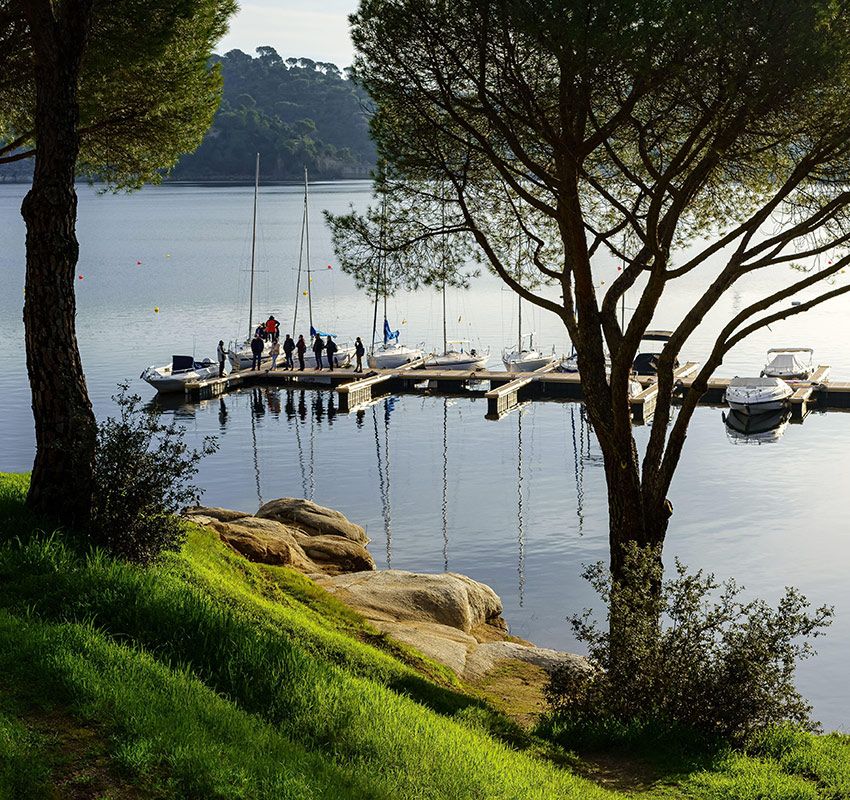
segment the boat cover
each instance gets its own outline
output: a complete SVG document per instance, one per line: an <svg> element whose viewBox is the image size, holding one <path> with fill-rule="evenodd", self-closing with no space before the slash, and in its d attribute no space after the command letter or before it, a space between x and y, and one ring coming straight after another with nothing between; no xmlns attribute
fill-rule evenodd
<svg viewBox="0 0 850 800"><path fill-rule="evenodd" d="M776 354L766 366L763 373L768 376L775 376L806 375L811 372L811 367L810 362L794 353L789 352Z"/></svg>
<svg viewBox="0 0 850 800"><path fill-rule="evenodd" d="M172 355L172 373L180 371L191 370L195 368L194 356L180 355Z"/></svg>
<svg viewBox="0 0 850 800"><path fill-rule="evenodd" d="M731 380L726 392L726 400L746 405L754 405L762 403L785 400L793 393L791 387L781 379L774 377L750 378L736 378Z"/></svg>

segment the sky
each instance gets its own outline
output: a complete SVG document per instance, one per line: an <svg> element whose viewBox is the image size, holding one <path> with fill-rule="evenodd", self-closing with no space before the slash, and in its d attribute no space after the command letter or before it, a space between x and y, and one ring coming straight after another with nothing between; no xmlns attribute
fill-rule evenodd
<svg viewBox="0 0 850 800"><path fill-rule="evenodd" d="M353 49L349 38L347 16L357 9L357 0L322 0L318 2L306 0L241 0L239 10L231 20L229 33L223 38L216 50L220 54L236 48L253 55L256 47L263 45L274 47L282 57L306 57L316 61L331 62L342 68L350 65L353 59Z"/></svg>

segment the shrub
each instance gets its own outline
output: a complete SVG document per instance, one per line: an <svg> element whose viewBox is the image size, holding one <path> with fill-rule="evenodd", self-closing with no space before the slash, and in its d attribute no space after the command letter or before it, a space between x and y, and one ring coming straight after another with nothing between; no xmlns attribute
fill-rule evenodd
<svg viewBox="0 0 850 800"><path fill-rule="evenodd" d="M563 669L554 673L546 690L551 710L548 724L564 732L597 738L622 733L627 738L662 730L681 732L685 729L707 739L742 743L776 723L789 722L814 731L819 725L810 718L811 707L793 685L797 662L815 653L808 639L820 635L834 616L831 607L821 607L810 613L808 600L795 589L788 587L775 610L762 600L743 601L742 589L731 579L722 585L701 570L692 574L677 559L674 578L661 582L658 553L633 547L627 554L624 580L613 587L608 570L600 563L585 568L584 575L604 601L608 610L608 630L601 630L588 609L570 619L576 637L587 645L593 670L585 673Z"/></svg>
<svg viewBox="0 0 850 800"><path fill-rule="evenodd" d="M198 503L203 490L191 483L198 470L199 460L217 449L216 440L206 437L200 450L191 449L185 442L185 429L173 423L165 425L156 406L142 407L140 396L128 393L128 383L120 383L118 394L112 397L120 409L117 418L109 417L99 425L97 440L92 540L120 558L139 563L150 563L166 551L179 549L184 537L183 525L175 513L182 507Z"/></svg>

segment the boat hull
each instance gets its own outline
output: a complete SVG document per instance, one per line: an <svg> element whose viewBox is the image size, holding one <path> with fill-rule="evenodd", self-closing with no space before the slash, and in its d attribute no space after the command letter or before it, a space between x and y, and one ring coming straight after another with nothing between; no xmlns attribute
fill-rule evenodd
<svg viewBox="0 0 850 800"><path fill-rule="evenodd" d="M465 353L450 351L442 355L435 355L429 358L425 364L426 368L436 368L444 370L471 371L484 370L489 359L489 353L473 355L469 353Z"/></svg>
<svg viewBox="0 0 850 800"><path fill-rule="evenodd" d="M539 354L509 354L503 355L503 363L507 372L516 373L532 372L544 367L556 361L553 355L544 355Z"/></svg>
<svg viewBox="0 0 850 800"><path fill-rule="evenodd" d="M737 401L727 397L727 403L731 409L741 414L749 416L753 416L780 411L785 408L788 402L786 398L756 402Z"/></svg>
<svg viewBox="0 0 850 800"><path fill-rule="evenodd" d="M725 394L725 399L730 408L742 415L753 416L781 411L786 406L793 391L791 387L780 378L734 378L728 387Z"/></svg>
<svg viewBox="0 0 850 800"><path fill-rule="evenodd" d="M160 394L184 392L187 384L217 377L218 373L217 366L208 368L172 375L169 368L149 368L140 376Z"/></svg>
<svg viewBox="0 0 850 800"><path fill-rule="evenodd" d="M424 353L419 349L401 346L397 348L390 348L386 349L380 348L368 356L367 363L370 368L377 369L394 369L421 358Z"/></svg>

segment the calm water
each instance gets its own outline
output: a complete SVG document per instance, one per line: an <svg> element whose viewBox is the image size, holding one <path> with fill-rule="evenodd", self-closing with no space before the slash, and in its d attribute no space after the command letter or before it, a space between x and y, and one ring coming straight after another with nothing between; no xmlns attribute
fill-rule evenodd
<svg viewBox="0 0 850 800"><path fill-rule="evenodd" d="M606 558L606 506L599 451L578 403L533 404L497 422L485 421L483 399L404 396L383 400L359 414L337 414L331 393L245 390L198 406L172 405L168 411L183 422L193 438L218 434L221 450L203 464L200 480L209 503L253 511L262 501L285 495L305 496L338 509L367 528L378 565L425 571L457 570L489 584L501 595L513 633L552 647L573 648L565 616L594 600L579 576L581 564ZM665 555L745 583L748 593L775 600L785 585L798 585L814 603L834 603L838 617L828 636L818 642L819 656L802 666L799 683L827 727L850 729L850 688L845 676L850 649L850 595L845 538L850 528L846 486L850 414L812 414L803 425L789 426L778 444L737 446L728 438L718 409L700 408L671 495L675 510ZM246 332L251 189L169 186L125 196L100 196L85 187L80 192L79 340L97 415L107 415L117 380L127 377L145 398L153 392L136 377L148 363L165 363L173 352L212 356L217 342ZM34 451L22 337L23 228L18 211L24 188L0 185L0 338L5 346L5 368L0 374L0 470L28 470ZM347 337L370 335L371 304L337 268L319 212L368 203L367 185L341 182L312 189L313 297L316 324ZM262 192L260 207L258 319L272 313L291 325L301 206L299 187L272 187ZM807 343L838 377L850 378L848 302L844 300L763 333L731 354L723 374L757 374L769 346ZM501 347L516 339L516 302L487 276L449 300L450 335L490 346L496 364ZM390 312L408 342L438 346L441 328L439 296L429 291L390 300ZM763 276L739 288L693 338L684 355L698 359L708 348L712 323L752 300L770 285ZM673 325L701 290L696 280L679 288L655 320L659 327ZM525 309L541 343L566 348L566 339L556 320ZM611 280L616 266L599 262L598 281ZM636 428L638 443L643 445L648 430ZM299 309L299 331L307 327Z"/></svg>

